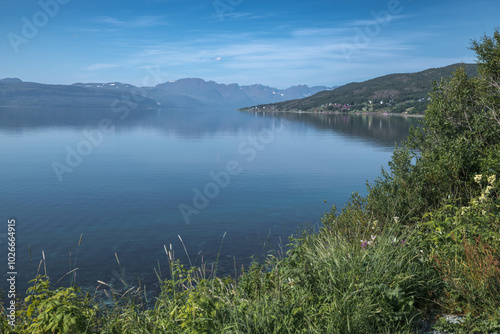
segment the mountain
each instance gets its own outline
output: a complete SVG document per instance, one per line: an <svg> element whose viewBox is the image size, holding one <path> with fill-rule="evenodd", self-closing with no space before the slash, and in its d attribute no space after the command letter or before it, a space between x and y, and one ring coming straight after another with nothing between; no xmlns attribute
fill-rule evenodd
<svg viewBox="0 0 500 334"><path fill-rule="evenodd" d="M238 90L230 89L232 88L225 85L219 85L211 81L208 82L204 80L196 78L187 78L156 85L149 93L158 100L160 100L166 96L169 97L173 97L177 96L186 97L194 101L199 105L223 105L224 103L232 105L238 101L247 100L246 96L239 94Z"/></svg>
<svg viewBox="0 0 500 334"><path fill-rule="evenodd" d="M166 108L230 107L238 107L264 103L280 102L285 100L302 98L330 88L322 86L310 87L306 85L294 86L283 90L261 85L240 86L236 83L230 84L222 84L197 78L188 78L159 84L153 87L137 87L129 84L116 82L104 83L77 83L70 85L50 85L28 82L17 79L7 78L0 80L0 107L70 107L93 108L106 108L118 102L133 104L143 108L156 108L160 106ZM135 98L141 101L127 101Z"/></svg>
<svg viewBox="0 0 500 334"><path fill-rule="evenodd" d="M118 82L112 82L108 83L76 83L70 86L86 88L98 89L119 90L132 90L137 88L138 87L128 84L126 84Z"/></svg>
<svg viewBox="0 0 500 334"><path fill-rule="evenodd" d="M118 108L125 105L131 108L158 108L157 102L147 97L136 98L131 94L126 94L127 90L122 87L115 89L116 90L90 85L77 84L75 85L51 85L28 82L24 82L18 79L4 79L0 81L0 107L13 107L18 108L22 107L53 108Z"/></svg>
<svg viewBox="0 0 500 334"><path fill-rule="evenodd" d="M186 78L157 85L149 91L154 98L159 101L166 96L184 96L196 100L202 105L209 105L232 106L240 107L257 103L267 103L278 102L306 97L323 90L332 89L324 86L309 87L306 85L294 86L283 90L258 84L246 86L240 86L236 83L230 84L219 84L213 81L207 81L197 78Z"/></svg>
<svg viewBox="0 0 500 334"><path fill-rule="evenodd" d="M311 87L304 85L293 86L284 90L274 88L260 85L252 85L250 86L241 86L241 88L245 93L248 96L254 101L262 101L266 100L270 102L279 102L294 99L298 99L307 97L321 91L334 89L334 87L317 86Z"/></svg>
<svg viewBox="0 0 500 334"><path fill-rule="evenodd" d="M392 74L361 82L350 83L328 91L322 91L309 97L278 103L259 105L245 109L262 110L291 111L368 111L378 111L400 113L419 113L425 111L429 98L429 93L433 88L433 82L439 82L442 78L451 76L452 72L462 65L470 76L477 76L477 64L455 64L446 67L430 69L415 73Z"/></svg>
<svg viewBox="0 0 500 334"><path fill-rule="evenodd" d="M21 79L17 78L3 78L5 79L0 79L0 83L19 83L24 82Z"/></svg>
<svg viewBox="0 0 500 334"><path fill-rule="evenodd" d="M258 84L245 86L241 86L235 83L231 84L220 84L213 81L208 81L198 78L184 78L159 84L153 87L145 87L141 88L144 94L158 102L161 106L173 108L213 106L226 107L237 107L246 106L258 103L267 103L278 102L310 96L320 91L332 89L324 86L309 87L305 85L293 86L283 90ZM131 85L114 82L112 83L89 83L83 84L81 83L73 84L79 87L84 87L105 90L115 90L120 89L128 91L139 88Z"/></svg>

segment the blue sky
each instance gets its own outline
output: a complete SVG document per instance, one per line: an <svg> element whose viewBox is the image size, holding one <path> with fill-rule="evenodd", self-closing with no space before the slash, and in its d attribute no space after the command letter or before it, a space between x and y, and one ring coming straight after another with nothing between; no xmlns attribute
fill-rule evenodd
<svg viewBox="0 0 500 334"><path fill-rule="evenodd" d="M69 84L77 82L125 82L140 86L151 86L162 82L189 77L197 77L222 83L261 84L282 88L300 84L333 86L398 72L412 72L459 62L475 62L474 53L467 48L471 39L491 34L500 24L500 0L465 1L391 0L266 1L256 0L35 0L0 0L0 77L17 77L27 81L57 84Z"/></svg>

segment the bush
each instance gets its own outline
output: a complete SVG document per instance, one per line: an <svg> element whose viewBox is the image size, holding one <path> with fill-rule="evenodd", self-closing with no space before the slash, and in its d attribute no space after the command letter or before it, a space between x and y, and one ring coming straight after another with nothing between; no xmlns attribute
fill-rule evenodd
<svg viewBox="0 0 500 334"><path fill-rule="evenodd" d="M18 313L16 319L16 332L19 330L29 333L93 333L95 317L96 313L96 308L89 303L91 299L89 295L83 295L77 287L61 288L53 291L50 287L50 283L48 277L44 276L39 276L31 281L34 285L28 289L24 305Z"/></svg>
<svg viewBox="0 0 500 334"><path fill-rule="evenodd" d="M462 207L481 191L473 179L474 175L484 173L498 173L500 164L498 149L500 145L500 67L500 32L496 31L493 38L484 37L482 43L473 42L473 48L478 54L480 61L479 66L481 77L469 77L463 68L457 70L450 79L444 79L435 88L431 95L432 99L423 118L423 127L412 129L408 141L395 150L390 166L390 172L383 171L382 176L369 187L368 206L378 220L391 215L401 217L401 221L406 223L418 220L426 212L440 207L445 199L452 198Z"/></svg>

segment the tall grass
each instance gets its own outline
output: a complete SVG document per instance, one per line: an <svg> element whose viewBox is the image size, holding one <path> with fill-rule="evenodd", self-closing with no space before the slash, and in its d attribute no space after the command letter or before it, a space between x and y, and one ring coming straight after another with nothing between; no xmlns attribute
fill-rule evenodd
<svg viewBox="0 0 500 334"><path fill-rule="evenodd" d="M50 333L42 329L53 328L57 334L62 327L57 325L58 316L66 317L68 323L78 320L78 332L93 333L349 333L372 332L411 332L420 314L418 306L427 301L430 272L416 246L413 232L387 228L368 245L362 246L361 240L355 242L331 226L316 233L305 232L297 238L291 240L287 256L269 256L264 263L254 263L237 278L217 277L217 261L209 267L205 262L197 267L186 267L176 259L173 249L164 247L169 266L170 278L159 278L162 288L152 309L145 307L142 289L134 287L120 293L116 292L107 283L100 281L97 290L103 289L115 300L114 304L106 306L101 302L96 292L91 296L74 292L68 299L63 296L65 289L51 290L48 280L43 279L44 285L34 282L38 295L32 294L33 299L43 293L60 302L83 311L75 314L79 317L74 319L62 309L46 319L48 326L41 329L39 333ZM33 320L32 315L27 313L29 306L29 302L19 312L19 322L14 332L4 325L5 332L28 333Z"/></svg>
<svg viewBox="0 0 500 334"><path fill-rule="evenodd" d="M162 281L162 291L153 310L142 312L140 317L128 316L113 325L113 330L122 333L162 333L166 332L185 333L349 333L372 332L411 332L420 314L417 306L427 302L433 274L413 241L414 234L388 228L386 233L377 236L368 247L361 247L361 242L353 243L340 233L330 230L325 230L318 234L304 234L301 238L292 240L291 249L287 257L281 258L271 257L263 264L254 263L237 281L206 273L204 267L187 269L175 259L171 250L167 250L171 272L171 279Z"/></svg>

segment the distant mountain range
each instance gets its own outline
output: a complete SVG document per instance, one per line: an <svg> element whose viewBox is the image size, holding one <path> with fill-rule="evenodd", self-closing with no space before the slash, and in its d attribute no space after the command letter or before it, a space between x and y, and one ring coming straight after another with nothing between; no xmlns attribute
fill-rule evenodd
<svg viewBox="0 0 500 334"><path fill-rule="evenodd" d="M117 109L125 107L136 110L166 108L239 108L251 106L243 110L278 111L346 111L369 112L374 111L396 113L422 113L429 103L429 93L433 87L433 82L438 82L444 77L449 77L456 68L463 65L470 76L477 76L477 64L455 64L446 67L430 69L415 73L392 74L361 82L351 83L338 87L313 86L301 85L282 90L258 84L243 86L236 84L221 84L196 78L189 78L166 82L152 87L137 87L129 84L116 82L106 83L76 83L72 85L51 85L28 82L15 78L7 78L0 80L0 107L15 108L23 107L34 108L84 108Z"/></svg>
<svg viewBox="0 0 500 334"><path fill-rule="evenodd" d="M331 88L322 86L309 87L305 85L294 86L283 90L261 85L240 86L236 84L221 84L196 78L190 78L167 82L151 87L137 87L129 84L116 82L106 83L78 83L71 85L52 85L28 82L15 78L0 79L0 107L35 107L52 108L56 107L69 108L108 108L112 106L132 106L136 108L159 108L228 107L234 108L258 104L278 102L293 99L303 98Z"/></svg>
<svg viewBox="0 0 500 334"><path fill-rule="evenodd" d="M454 64L446 67L428 69L415 73L392 74L361 82L350 83L328 91L319 92L309 97L277 103L258 105L248 109L264 111L343 111L370 112L374 111L394 113L419 113L424 112L429 102L429 93L433 88L433 82L440 82L442 78L450 77L452 72L463 65L468 75L477 76L477 64Z"/></svg>

